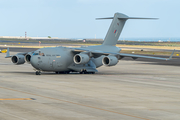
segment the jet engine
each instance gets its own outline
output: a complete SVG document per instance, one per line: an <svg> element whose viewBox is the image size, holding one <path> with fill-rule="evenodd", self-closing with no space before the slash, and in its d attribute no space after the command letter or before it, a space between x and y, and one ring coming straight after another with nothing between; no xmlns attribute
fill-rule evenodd
<svg viewBox="0 0 180 120"><path fill-rule="evenodd" d="M26 63L25 62L24 57L24 55L14 55L11 59L13 63L17 65L22 64Z"/></svg>
<svg viewBox="0 0 180 120"><path fill-rule="evenodd" d="M87 54L76 54L73 59L76 64L84 64L88 62L89 62L90 58Z"/></svg>
<svg viewBox="0 0 180 120"><path fill-rule="evenodd" d="M30 64L31 54L26 54L24 58L26 62Z"/></svg>
<svg viewBox="0 0 180 120"><path fill-rule="evenodd" d="M108 66L113 66L117 64L118 63L118 59L114 56L105 56L102 60L103 65Z"/></svg>

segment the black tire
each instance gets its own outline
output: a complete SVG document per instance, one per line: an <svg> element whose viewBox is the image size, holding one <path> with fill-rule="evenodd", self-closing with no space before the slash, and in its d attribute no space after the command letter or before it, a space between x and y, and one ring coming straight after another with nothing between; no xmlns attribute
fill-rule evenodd
<svg viewBox="0 0 180 120"><path fill-rule="evenodd" d="M38 75L38 71L36 71L35 74Z"/></svg>
<svg viewBox="0 0 180 120"><path fill-rule="evenodd" d="M36 75L40 75L41 74L40 71L36 71Z"/></svg>

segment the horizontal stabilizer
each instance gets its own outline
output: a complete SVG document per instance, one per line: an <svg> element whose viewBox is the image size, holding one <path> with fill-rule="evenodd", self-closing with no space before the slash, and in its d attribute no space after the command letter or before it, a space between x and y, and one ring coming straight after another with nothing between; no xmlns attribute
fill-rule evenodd
<svg viewBox="0 0 180 120"><path fill-rule="evenodd" d="M118 19L149 19L156 20L160 18L146 18L134 17L118 17ZM107 19L114 19L114 17L109 17L105 18L96 18L96 20Z"/></svg>
<svg viewBox="0 0 180 120"><path fill-rule="evenodd" d="M96 20L107 19L113 19L108 31L105 38L103 44L101 45L105 45L114 46L116 45L120 35L125 24L127 20L132 19L139 19L154 20L158 18L146 18L142 17L144 18L138 17L130 17L124 14L120 13L116 13L115 12L114 17L97 18L96 19Z"/></svg>
<svg viewBox="0 0 180 120"><path fill-rule="evenodd" d="M115 17L109 17L105 18L96 18L96 20L107 19L113 19Z"/></svg>

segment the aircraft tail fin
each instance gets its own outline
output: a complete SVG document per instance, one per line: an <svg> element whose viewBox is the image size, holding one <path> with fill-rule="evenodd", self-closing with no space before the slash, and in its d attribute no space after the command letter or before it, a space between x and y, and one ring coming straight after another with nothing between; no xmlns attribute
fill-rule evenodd
<svg viewBox="0 0 180 120"><path fill-rule="evenodd" d="M123 28L125 24L126 20L131 19L158 19L156 18L144 18L132 17L128 17L127 15L120 13L115 13L114 17L101 18L97 18L97 20L104 19L113 19L109 29L107 33L103 43L102 45L108 45L115 46L118 40Z"/></svg>

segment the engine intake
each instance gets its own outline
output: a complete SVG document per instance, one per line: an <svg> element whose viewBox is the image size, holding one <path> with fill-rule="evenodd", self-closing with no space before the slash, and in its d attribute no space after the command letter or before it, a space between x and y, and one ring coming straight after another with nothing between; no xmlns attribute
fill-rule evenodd
<svg viewBox="0 0 180 120"><path fill-rule="evenodd" d="M24 55L14 55L11 59L12 62L17 65L22 64L26 63L25 62L24 57Z"/></svg>
<svg viewBox="0 0 180 120"><path fill-rule="evenodd" d="M30 64L31 55L30 54L26 54L24 58L26 62Z"/></svg>
<svg viewBox="0 0 180 120"><path fill-rule="evenodd" d="M103 65L108 66L113 66L117 64L118 63L118 59L114 56L105 56L102 60Z"/></svg>
<svg viewBox="0 0 180 120"><path fill-rule="evenodd" d="M89 62L90 58L87 54L76 54L73 59L76 64L84 64L88 62Z"/></svg>

